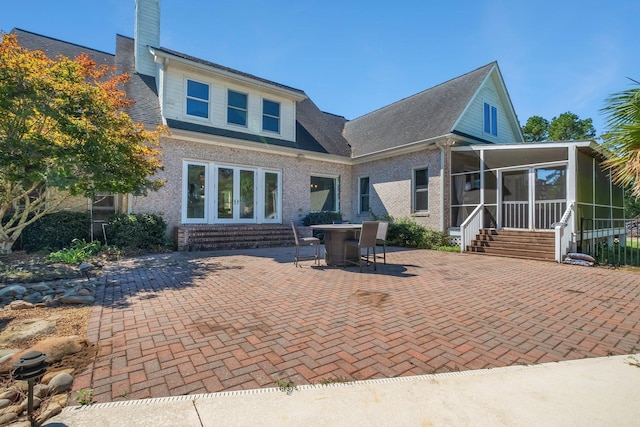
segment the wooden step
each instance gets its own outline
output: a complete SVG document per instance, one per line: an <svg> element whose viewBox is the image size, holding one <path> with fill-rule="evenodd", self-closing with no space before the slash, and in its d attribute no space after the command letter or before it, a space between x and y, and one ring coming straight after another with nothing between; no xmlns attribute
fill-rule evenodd
<svg viewBox="0 0 640 427"><path fill-rule="evenodd" d="M555 261L555 237L554 233L541 231L507 230L484 229L479 231L475 239L465 248L469 252L477 254L517 258Z"/></svg>

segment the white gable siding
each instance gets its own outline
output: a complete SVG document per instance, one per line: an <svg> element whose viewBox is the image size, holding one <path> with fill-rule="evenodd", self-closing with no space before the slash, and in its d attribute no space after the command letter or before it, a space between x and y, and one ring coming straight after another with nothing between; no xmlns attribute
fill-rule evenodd
<svg viewBox="0 0 640 427"><path fill-rule="evenodd" d="M170 66L166 72L165 93L163 110L166 118L189 122L236 131L293 141L295 140L295 102L279 95L263 92L218 78L196 70ZM186 115L186 85L187 79L209 84L210 105L209 110L209 118L200 118ZM246 127L227 124L227 95L229 89L235 91L247 94L248 119ZM280 103L280 134L262 130L262 99L266 99Z"/></svg>
<svg viewBox="0 0 640 427"><path fill-rule="evenodd" d="M519 141L519 137L514 133L510 124L509 117L510 107L507 101L500 94L493 79L489 78L471 102L469 106L456 126L455 130L463 133L469 135L496 143L511 143ZM484 132L484 102L498 108L498 133L497 137Z"/></svg>

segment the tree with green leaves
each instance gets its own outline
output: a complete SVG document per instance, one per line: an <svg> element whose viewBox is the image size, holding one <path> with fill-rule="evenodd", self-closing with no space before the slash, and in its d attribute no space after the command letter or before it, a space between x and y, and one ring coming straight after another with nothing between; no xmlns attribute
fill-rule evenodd
<svg viewBox="0 0 640 427"><path fill-rule="evenodd" d="M554 141L568 141L591 140L597 135L591 118L581 120L578 115L570 112L565 112L552 119L549 125L548 134L549 140Z"/></svg>
<svg viewBox="0 0 640 427"><path fill-rule="evenodd" d="M549 122L541 116L532 116L527 120L526 125L522 127L522 131L525 141L530 142L537 142L546 141L548 137Z"/></svg>
<svg viewBox="0 0 640 427"><path fill-rule="evenodd" d="M606 124L608 128L603 137L605 147L614 155L604 164L612 170L613 178L616 183L630 189L634 197L640 197L640 82L630 79L634 87L622 91L609 96L606 101L606 105L601 111L607 115Z"/></svg>
<svg viewBox="0 0 640 427"><path fill-rule="evenodd" d="M140 123L134 123L124 110L132 103L121 88L128 79L128 75L117 75L113 67L98 65L85 54L73 59L60 56L52 60L40 51L30 51L19 45L16 36L3 33L0 45L0 253L10 253L12 246L25 227L55 209L70 198L76 196L92 197L97 193L118 193L123 194L157 189L164 183L152 176L162 167L158 145L165 128L148 131Z"/></svg>
<svg viewBox="0 0 640 427"><path fill-rule="evenodd" d="M578 115L570 112L565 112L553 118L550 122L540 116L534 116L530 117L522 128L522 131L525 141L531 142L552 141L565 141L590 140L595 138L596 132L591 119L580 119Z"/></svg>

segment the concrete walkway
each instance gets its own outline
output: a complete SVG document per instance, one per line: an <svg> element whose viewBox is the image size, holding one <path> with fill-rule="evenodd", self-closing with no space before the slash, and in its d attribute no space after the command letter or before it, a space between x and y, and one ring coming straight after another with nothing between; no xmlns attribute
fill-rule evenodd
<svg viewBox="0 0 640 427"><path fill-rule="evenodd" d="M637 403L637 392L640 381L640 355L558 362L526 367L522 366L359 382L324 386L302 386L288 394L274 388L200 395L118 402L68 409L44 425L50 427L82 427L169 426L184 427L301 425L306 426L482 426L537 426L637 426L640 418L640 407Z"/></svg>

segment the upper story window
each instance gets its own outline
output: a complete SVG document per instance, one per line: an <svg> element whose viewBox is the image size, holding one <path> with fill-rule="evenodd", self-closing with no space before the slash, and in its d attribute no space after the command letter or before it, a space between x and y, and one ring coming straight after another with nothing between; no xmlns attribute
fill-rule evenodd
<svg viewBox="0 0 640 427"><path fill-rule="evenodd" d="M484 132L491 135L496 136L498 135L498 128L497 130L498 123L497 112L497 108L485 102L484 105Z"/></svg>
<svg viewBox="0 0 640 427"><path fill-rule="evenodd" d="M186 112L187 115L205 118L209 118L209 85L191 80L187 80L187 89Z"/></svg>
<svg viewBox="0 0 640 427"><path fill-rule="evenodd" d="M428 175L428 168L419 168L413 170L413 212L424 212L428 211L428 186L429 182Z"/></svg>
<svg viewBox="0 0 640 427"><path fill-rule="evenodd" d="M245 94L230 90L228 90L228 97L227 120L228 123L243 126L247 126L247 94Z"/></svg>
<svg viewBox="0 0 640 427"><path fill-rule="evenodd" d="M263 113L262 126L263 130L278 133L280 132L280 103L264 99L263 98Z"/></svg>

